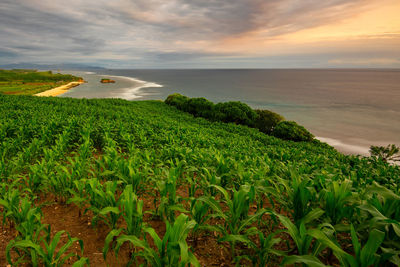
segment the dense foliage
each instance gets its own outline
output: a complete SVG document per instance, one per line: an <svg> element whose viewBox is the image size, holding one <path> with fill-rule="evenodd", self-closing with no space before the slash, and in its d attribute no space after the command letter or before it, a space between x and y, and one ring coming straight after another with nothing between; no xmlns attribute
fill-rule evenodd
<svg viewBox="0 0 400 267"><path fill-rule="evenodd" d="M197 117L202 117L211 120L215 121L228 122L250 126L254 126L257 113L244 103L238 101L234 101L215 104L212 102L204 98L189 98L176 93L175 94L169 95L165 101L166 104L173 106L181 110L189 113Z"/></svg>
<svg viewBox="0 0 400 267"><path fill-rule="evenodd" d="M42 71L42 72L34 70L0 70L0 93L8 94L27 95L35 94L72 81L77 81L82 79L82 78L67 74L63 74L57 73L55 74L50 71Z"/></svg>
<svg viewBox="0 0 400 267"><path fill-rule="evenodd" d="M204 98L190 98L183 104L182 109L183 110L192 114L195 116L200 117L211 119L214 117L214 113L213 108L214 110L214 104L206 99Z"/></svg>
<svg viewBox="0 0 400 267"><path fill-rule="evenodd" d="M370 148L370 152L372 157L378 158L384 161L400 161L400 148L393 144L391 144L385 147L381 146L371 146Z"/></svg>
<svg viewBox="0 0 400 267"><path fill-rule="evenodd" d="M178 109L183 110L186 104L189 99L189 98L180 94L176 93L175 94L169 95L165 101L166 104L177 107Z"/></svg>
<svg viewBox="0 0 400 267"><path fill-rule="evenodd" d="M181 110L192 114L197 117L202 117L210 120L249 126L259 129L263 133L277 137L285 140L298 141L312 141L314 136L303 127L294 122L284 121L284 117L278 114L268 110L254 110L246 104L238 101L234 101L219 103L215 105L211 102L204 98L191 98L175 93L176 94L169 95L165 101L166 104L173 106Z"/></svg>
<svg viewBox="0 0 400 267"><path fill-rule="evenodd" d="M245 126L210 121L192 116L158 101L132 102L114 99L98 100L0 95L0 215L3 226L17 231L5 252L0 252L0 263L22 261L54 267L65 260L75 260L78 267L88 262L85 257L98 257L82 253L79 245L77 253L69 254L70 245L80 241L63 233L50 235L50 229L42 223L42 201L56 201L61 205L74 205L92 219L91 227L108 232L104 242L103 256L107 262L113 253L129 255L135 265L160 266L206 265L211 261L226 260L217 265L275 266L298 263L313 266L335 265L348 266L387 266L399 264L400 240L400 169L381 160L342 155L332 148L317 142L293 142L281 140ZM200 245L205 239L207 246L217 245L206 254ZM163 232L154 228L155 224L163 224ZM59 243L61 235L65 236L65 243Z"/></svg>
<svg viewBox="0 0 400 267"><path fill-rule="evenodd" d="M219 103L215 105L214 111L215 113L215 118L220 121L227 122L231 122L244 125L250 126L254 126L255 118L256 120L257 114L249 106L241 102L237 101L231 101L229 102Z"/></svg>
<svg viewBox="0 0 400 267"><path fill-rule="evenodd" d="M259 129L262 132L268 134L272 134L273 131L276 125L280 122L285 120L285 118L281 115L271 111L267 110L255 110L257 114L257 116L255 122L255 128Z"/></svg>
<svg viewBox="0 0 400 267"><path fill-rule="evenodd" d="M274 136L282 139L296 141L312 141L314 136L302 126L293 121L280 121L275 127L272 133Z"/></svg>

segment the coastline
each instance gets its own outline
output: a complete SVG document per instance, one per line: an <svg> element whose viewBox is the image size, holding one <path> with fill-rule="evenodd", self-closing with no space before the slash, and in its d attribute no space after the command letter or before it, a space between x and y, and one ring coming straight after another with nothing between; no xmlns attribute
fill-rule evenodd
<svg viewBox="0 0 400 267"><path fill-rule="evenodd" d="M142 97L141 95L137 94L142 88L146 88L150 87L157 88L163 87L163 85L152 82L142 80L132 77L116 75L99 75L102 76L117 78L128 80L139 84L134 86L135 87L131 87L121 88L127 90L121 94L117 97L128 100L132 100L137 99Z"/></svg>
<svg viewBox="0 0 400 267"><path fill-rule="evenodd" d="M33 95L36 96L44 96L42 97L57 96L63 94L72 88L80 85L81 84L85 83L85 81L75 81L67 84L48 90L35 94Z"/></svg>

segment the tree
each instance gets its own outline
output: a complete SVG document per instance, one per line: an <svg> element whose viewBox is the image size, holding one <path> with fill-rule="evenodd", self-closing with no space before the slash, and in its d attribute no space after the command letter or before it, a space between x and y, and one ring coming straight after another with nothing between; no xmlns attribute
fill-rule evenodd
<svg viewBox="0 0 400 267"><path fill-rule="evenodd" d="M255 120L258 114L253 110L246 104L238 101L231 101L229 102L219 103L214 107L215 113L215 119L220 121L227 122L233 122L239 124L250 126L254 126Z"/></svg>
<svg viewBox="0 0 400 267"><path fill-rule="evenodd" d="M267 110L255 110L257 114L257 117L255 121L255 127L261 131L262 132L267 134L271 134L275 126L280 122L284 120L285 120L283 116L274 112Z"/></svg>
<svg viewBox="0 0 400 267"><path fill-rule="evenodd" d="M385 162L390 161L400 161L400 148L393 144L389 144L389 145L385 147L383 146L370 146L370 152L371 156L377 158L381 159Z"/></svg>
<svg viewBox="0 0 400 267"><path fill-rule="evenodd" d="M293 121L280 121L276 126L272 132L273 136L286 140L299 141L312 141L314 136L307 130L302 126Z"/></svg>

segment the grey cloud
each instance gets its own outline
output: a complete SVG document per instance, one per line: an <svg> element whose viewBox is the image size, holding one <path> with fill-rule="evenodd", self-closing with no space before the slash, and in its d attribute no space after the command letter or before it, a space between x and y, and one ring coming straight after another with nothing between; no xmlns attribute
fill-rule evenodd
<svg viewBox="0 0 400 267"><path fill-rule="evenodd" d="M312 0L226 0L122 0L111 1L103 0L71 0L67 2L60 0L1 0L0 5L0 37L0 47L8 50L0 50L0 60L13 60L52 61L99 62L106 65L121 62L127 63L140 61L144 64L160 64L183 61L203 63L230 57L233 55L205 53L201 51L193 51L191 47L181 47L176 45L177 42L211 41L259 30L265 31L265 36L271 38L284 34L346 18L379 0L326 0L322 1Z"/></svg>
<svg viewBox="0 0 400 267"><path fill-rule="evenodd" d="M10 51L4 50L0 48L0 59L3 58L15 58L19 55L18 54Z"/></svg>

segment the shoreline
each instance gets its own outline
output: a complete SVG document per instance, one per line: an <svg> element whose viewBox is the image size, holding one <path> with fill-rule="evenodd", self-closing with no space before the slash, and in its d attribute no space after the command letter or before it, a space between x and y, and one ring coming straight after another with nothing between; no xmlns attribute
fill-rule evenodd
<svg viewBox="0 0 400 267"><path fill-rule="evenodd" d="M81 84L85 83L85 81L75 81L64 85L47 90L33 95L36 96L40 96L44 97L57 96L63 94L72 88L80 85Z"/></svg>
<svg viewBox="0 0 400 267"><path fill-rule="evenodd" d="M141 80L137 78L127 76L113 75L102 75L104 74L98 76L100 76L111 77L123 79L131 81L140 84L133 87L129 87L123 88L121 88L127 90L119 96L119 98L127 100L132 100L137 99L143 97L142 95L137 94L141 89L150 87L157 88L164 87L163 85L153 82L149 81Z"/></svg>

